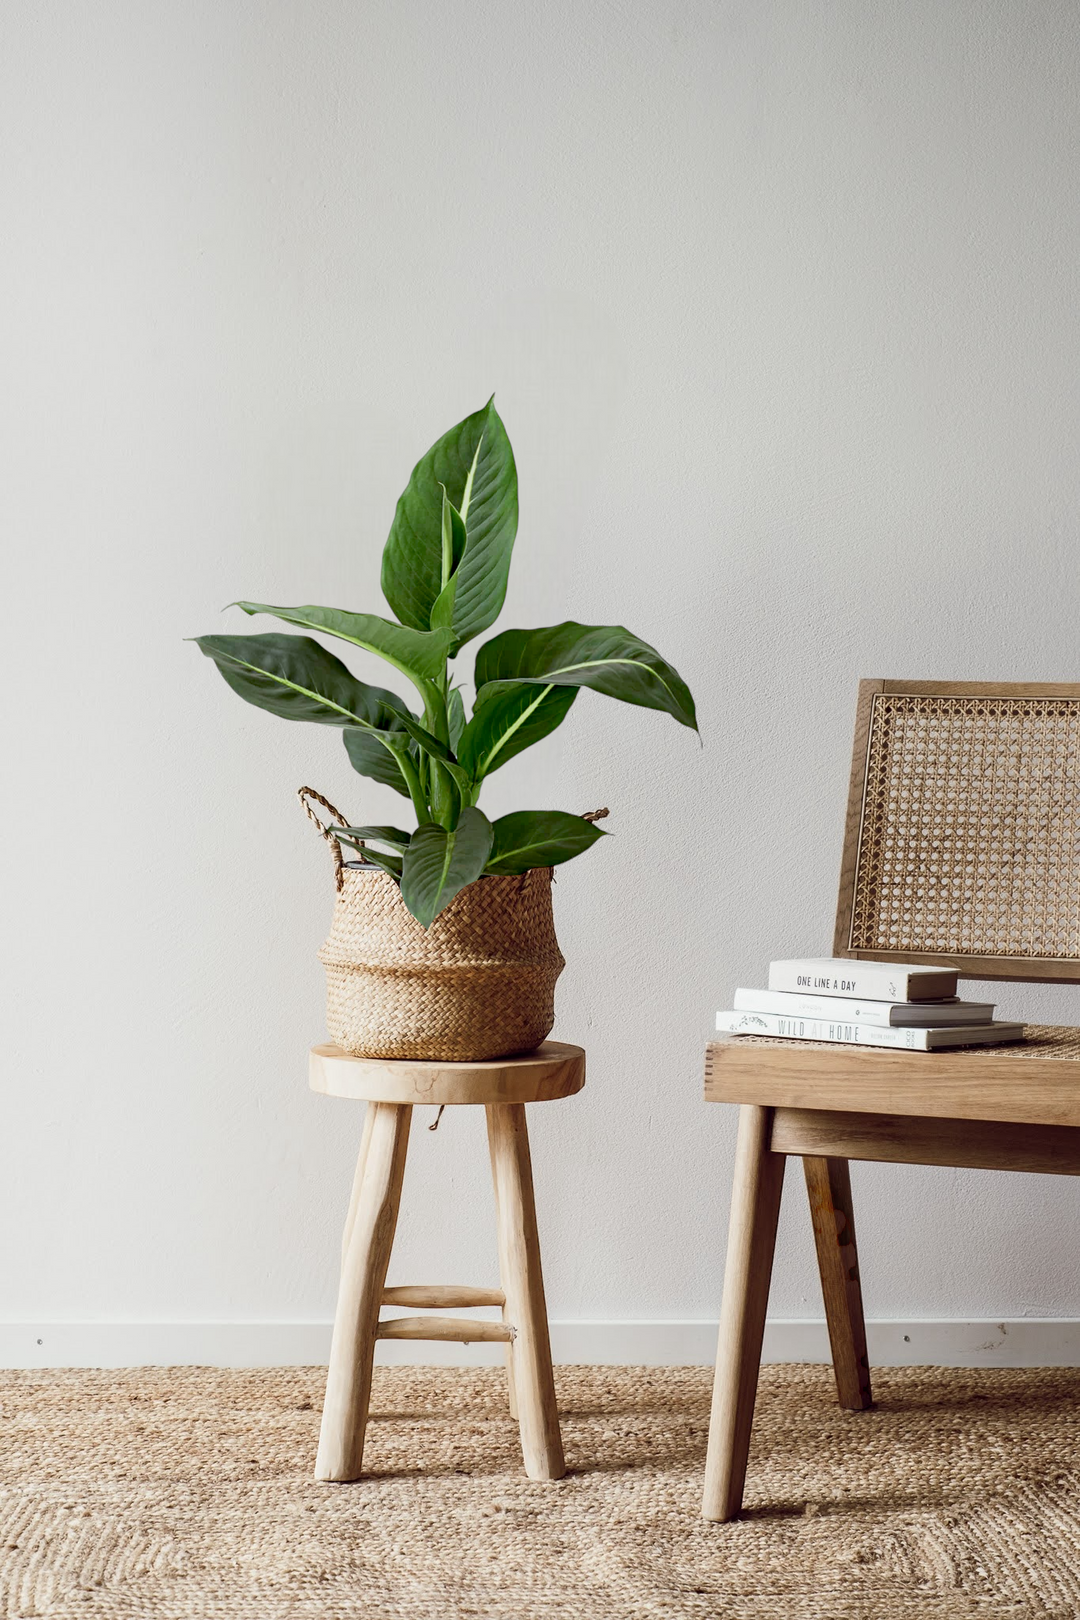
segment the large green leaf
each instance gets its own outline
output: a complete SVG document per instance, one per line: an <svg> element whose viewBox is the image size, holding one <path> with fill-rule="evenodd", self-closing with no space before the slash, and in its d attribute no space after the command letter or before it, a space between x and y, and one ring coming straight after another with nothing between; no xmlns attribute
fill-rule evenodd
<svg viewBox="0 0 1080 1620"><path fill-rule="evenodd" d="M449 831L434 823L423 824L415 832L405 853L401 886L403 899L408 909L426 929L461 889L482 875L492 844L494 830L484 814L473 806L462 811L456 829Z"/></svg>
<svg viewBox="0 0 1080 1620"><path fill-rule="evenodd" d="M333 835L343 840L368 842L373 841L385 844L394 849L403 850L409 846L412 834L397 827L382 825L355 827L343 827L333 826L329 829Z"/></svg>
<svg viewBox="0 0 1080 1620"><path fill-rule="evenodd" d="M461 735L456 751L460 763L473 781L477 781L550 733L561 723L578 694L575 686L537 686L525 683L490 684L479 695L472 717Z"/></svg>
<svg viewBox="0 0 1080 1620"><path fill-rule="evenodd" d="M392 789L407 798L411 798L409 788L398 762L396 751L388 747L378 733L347 727L343 733L343 741L351 763L360 774ZM388 728L386 735L390 738L393 728Z"/></svg>
<svg viewBox="0 0 1080 1620"><path fill-rule="evenodd" d="M697 728L694 700L681 676L654 649L621 626L587 626L569 620L563 624L531 630L508 630L485 644L477 654L475 676L478 708L488 695L485 689L493 683L524 681L537 684L587 686L622 701L664 711L691 728Z"/></svg>
<svg viewBox="0 0 1080 1620"><path fill-rule="evenodd" d="M439 679L444 673L448 651L454 640L452 632L447 629L420 632L400 626L378 616L310 605L292 608L247 602L234 603L249 614L266 613L287 622L326 633L377 654L397 668L423 689L422 682Z"/></svg>
<svg viewBox="0 0 1080 1620"><path fill-rule="evenodd" d="M584 851L606 834L602 829L578 816L558 811L522 811L509 814L496 820L493 825L493 844L485 871L494 874L512 874L563 863Z"/></svg>
<svg viewBox="0 0 1080 1620"><path fill-rule="evenodd" d="M249 703L287 719L382 731L399 729L409 712L396 694L358 681L340 660L311 638L282 634L234 636L222 635L194 638L203 653L213 660L227 683Z"/></svg>
<svg viewBox="0 0 1080 1620"><path fill-rule="evenodd" d="M382 585L385 597L401 623L423 632L434 624L433 609L449 583L444 570L444 495L464 523L465 543L455 570L450 595L440 606L440 619L452 606L451 624L459 644L492 625L502 608L518 519L517 478L512 448L492 402L462 421L436 442L417 464L399 501L383 556Z"/></svg>

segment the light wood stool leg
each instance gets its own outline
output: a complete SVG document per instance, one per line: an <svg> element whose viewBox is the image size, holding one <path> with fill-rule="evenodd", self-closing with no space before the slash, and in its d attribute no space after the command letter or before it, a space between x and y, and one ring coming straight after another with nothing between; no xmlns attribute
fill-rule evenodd
<svg viewBox="0 0 1080 1620"><path fill-rule="evenodd" d="M504 1358L507 1377L507 1388L508 1406L510 1417L515 1421L520 1421L520 1412L517 1397L514 1368L513 1351L513 1343L505 1346ZM509 1322L508 1310L504 1304L502 1315L504 1322Z"/></svg>
<svg viewBox="0 0 1080 1620"><path fill-rule="evenodd" d="M373 1358L379 1312L398 1214L412 1111L411 1105L369 1103L370 1130L365 1129L365 1160L344 1260L335 1319L315 1475L318 1480L346 1481L360 1478L371 1386Z"/></svg>
<svg viewBox="0 0 1080 1620"><path fill-rule="evenodd" d="M359 1202L367 1155L374 1118L374 1104L365 1104L365 1114L361 1140L352 1184L349 1207L342 1235L341 1252L341 1262L344 1267Z"/></svg>
<svg viewBox="0 0 1080 1620"><path fill-rule="evenodd" d="M848 1163L845 1159L809 1156L803 1158L839 1402L841 1406L854 1411L871 1407L872 1398Z"/></svg>
<svg viewBox="0 0 1080 1620"><path fill-rule="evenodd" d="M706 1466L703 1517L721 1522L735 1517L741 1507L750 1440L785 1163L785 1157L768 1149L772 1110L753 1105L741 1105L726 1264Z"/></svg>
<svg viewBox="0 0 1080 1620"><path fill-rule="evenodd" d="M513 1328L511 1399L517 1402L525 1470L530 1478L541 1480L559 1479L566 1473L554 1386L525 1111L523 1104L487 1104L486 1109L495 1196L501 1278L506 1301L506 1316Z"/></svg>
<svg viewBox="0 0 1080 1620"><path fill-rule="evenodd" d="M507 1379L507 1388L509 1412L512 1419L518 1422L520 1418L515 1383L513 1352L513 1343L506 1343L504 1357ZM493 1148L492 1151L492 1176L496 1225L497 1234L501 1233L502 1219L497 1175L495 1171ZM509 1308L504 1298L501 1314L504 1323L510 1324L511 1320ZM489 1128L489 1149L491 1146L491 1134ZM500 1246L499 1252L501 1265L502 1250Z"/></svg>

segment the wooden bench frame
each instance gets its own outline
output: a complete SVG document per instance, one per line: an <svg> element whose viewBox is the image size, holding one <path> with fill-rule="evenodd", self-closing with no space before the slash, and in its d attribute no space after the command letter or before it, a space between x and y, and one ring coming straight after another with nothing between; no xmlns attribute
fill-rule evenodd
<svg viewBox="0 0 1080 1620"><path fill-rule="evenodd" d="M848 1160L861 1160L1078 1175L1080 1171L1080 1029L1031 1028L1024 1046L929 1053L728 1036L708 1046L705 1099L740 1105L740 1115L703 1507L705 1518L722 1521L737 1516L742 1503L784 1171L788 1156L803 1159L839 1402L850 1410L866 1410L872 1401ZM856 889L874 883L873 861L882 858L864 834L868 803L879 785L870 780L875 701L893 694L934 702L961 700L951 713L970 715L973 730L986 723L986 700L1006 700L1021 729L1029 706L1033 723L1058 701L1075 727L1080 684L963 683L871 680L860 685L834 946L835 956L950 966L969 978L1079 983L1080 956L891 950L854 929ZM1055 822L1051 811L1036 847L1025 847L1024 875L1051 873L1057 880L1038 892L1064 893L1078 874L1075 829ZM986 827L997 834L1012 810L1027 804L1022 772L999 772L987 781ZM950 854L937 811L923 844L934 852L937 882ZM1075 797L1070 781L1053 784L1059 805Z"/></svg>

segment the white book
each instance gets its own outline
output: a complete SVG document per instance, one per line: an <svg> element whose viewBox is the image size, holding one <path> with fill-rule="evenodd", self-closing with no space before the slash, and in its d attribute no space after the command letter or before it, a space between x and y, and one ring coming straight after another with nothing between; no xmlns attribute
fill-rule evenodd
<svg viewBox="0 0 1080 1620"><path fill-rule="evenodd" d="M768 985L769 990L839 996L849 998L892 1002L938 1000L956 996L958 975L955 970L901 963L887 963L831 958L827 959L796 959L776 961L770 963Z"/></svg>
<svg viewBox="0 0 1080 1620"><path fill-rule="evenodd" d="M843 997L778 991L738 988L734 997L734 1009L829 1020L835 1019L877 1027L944 1027L991 1024L994 1018L995 1005L955 999L931 1002L908 1002L860 1001Z"/></svg>
<svg viewBox="0 0 1080 1620"><path fill-rule="evenodd" d="M913 1050L933 1050L958 1046L1000 1044L1024 1039L1024 1024L999 1022L976 1026L948 1028L884 1028L849 1022L793 1018L768 1013L733 1010L718 1012L716 1030L739 1035L752 1035Z"/></svg>

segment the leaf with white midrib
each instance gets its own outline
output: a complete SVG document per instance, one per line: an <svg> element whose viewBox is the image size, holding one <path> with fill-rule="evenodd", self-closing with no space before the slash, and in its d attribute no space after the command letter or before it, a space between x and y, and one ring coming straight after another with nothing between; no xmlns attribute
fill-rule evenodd
<svg viewBox="0 0 1080 1620"><path fill-rule="evenodd" d="M500 818L493 823L493 844L485 871L494 874L514 874L537 868L562 864L591 847L599 838L608 836L605 831L582 817L559 811L518 811Z"/></svg>
<svg viewBox="0 0 1080 1620"><path fill-rule="evenodd" d="M453 642L453 633L447 628L419 631L401 626L379 616L310 605L293 608L242 601L234 604L250 615L267 614L287 622L334 636L382 657L403 673L423 691L423 682L438 679L444 671L448 651Z"/></svg>
<svg viewBox="0 0 1080 1620"><path fill-rule="evenodd" d="M404 855L401 889L403 899L409 911L426 928L463 888L481 876L492 845L493 829L484 814L473 806L462 811L456 828L450 831L434 823L423 824L414 834Z"/></svg>
<svg viewBox="0 0 1080 1620"><path fill-rule="evenodd" d="M621 626L596 626L567 621L562 624L530 630L508 630L487 643L477 653L475 672L478 708L489 692L514 682L548 685L586 686L622 701L667 712L685 726L697 729L693 696L676 670L655 649Z"/></svg>
<svg viewBox="0 0 1080 1620"><path fill-rule="evenodd" d="M472 717L459 738L456 751L461 765L476 782L549 734L561 723L577 696L577 687L508 682L489 686L477 699Z"/></svg>

